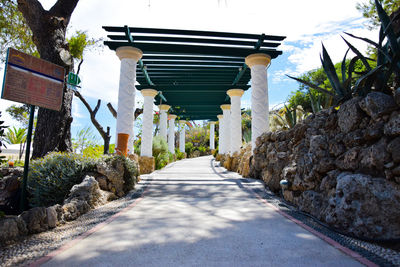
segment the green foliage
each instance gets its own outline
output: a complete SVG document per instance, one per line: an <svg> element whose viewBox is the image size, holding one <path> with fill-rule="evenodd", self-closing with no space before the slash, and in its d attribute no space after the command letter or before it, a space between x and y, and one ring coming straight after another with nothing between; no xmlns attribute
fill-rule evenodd
<svg viewBox="0 0 400 267"><path fill-rule="evenodd" d="M177 160L181 160L185 158L185 154L184 152L180 152L179 149L175 149L175 153L176 157Z"/></svg>
<svg viewBox="0 0 400 267"><path fill-rule="evenodd" d="M29 122L29 116L30 108L28 104L23 104L25 105L13 105L7 108L6 111L11 117L21 123L25 126L27 127Z"/></svg>
<svg viewBox="0 0 400 267"><path fill-rule="evenodd" d="M207 128L207 126L197 126L189 129L190 130L186 132L186 135L185 140L192 143L196 147L203 146L207 146L209 143L209 131Z"/></svg>
<svg viewBox="0 0 400 267"><path fill-rule="evenodd" d="M5 133L4 133L6 128L8 128L8 126L4 126L3 123L5 122L0 120L0 153L2 152L2 148L4 145L3 143L5 139ZM4 163L6 161L4 156L0 156L0 164ZM0 119L1 117L1 110L0 112Z"/></svg>
<svg viewBox="0 0 400 267"><path fill-rule="evenodd" d="M74 153L83 153L83 152L86 148L91 146L95 146L97 142L97 139L90 126L88 126L84 128L80 130L79 130L75 138L72 138L72 144Z"/></svg>
<svg viewBox="0 0 400 267"><path fill-rule="evenodd" d="M360 11L362 12L363 16L369 20L369 26L368 24L369 29L374 29L379 28L380 24L380 20L377 11L376 7L375 0L368 0L367 2L359 3L358 2L356 8ZM393 13L395 11L400 8L400 0L381 0L380 2L384 10L389 14Z"/></svg>
<svg viewBox="0 0 400 267"><path fill-rule="evenodd" d="M287 130L294 127L297 123L305 118L307 114L302 108L301 106L298 106L294 108L289 108L289 107L285 105L284 107L279 110L272 111L270 117L270 127L271 131L283 130Z"/></svg>
<svg viewBox="0 0 400 267"><path fill-rule="evenodd" d="M69 44L70 52L73 58L81 60L83 59L83 56L84 50L92 47L99 43L102 40L98 40L91 38L90 39L85 31L78 31L80 30L76 31L72 37L67 40Z"/></svg>
<svg viewBox="0 0 400 267"><path fill-rule="evenodd" d="M158 135L153 138L152 150L153 156L155 160L155 167L156 169L160 169L167 165L170 161L170 153L168 150L168 145L166 140L162 137Z"/></svg>
<svg viewBox="0 0 400 267"><path fill-rule="evenodd" d="M26 129L24 128L20 128L12 127L14 128L9 128L7 134L6 132L6 137L5 139L7 143L12 144L20 144L19 153L19 160L21 160L25 147L27 135Z"/></svg>
<svg viewBox="0 0 400 267"><path fill-rule="evenodd" d="M251 110L249 109L242 111L241 121L242 129L242 135L243 139L245 142L249 142L251 139Z"/></svg>
<svg viewBox="0 0 400 267"><path fill-rule="evenodd" d="M104 145L91 145L87 147L82 151L83 156L93 158L99 158L103 156L104 150ZM109 147L109 153L112 154L115 152L115 144L111 144Z"/></svg>
<svg viewBox="0 0 400 267"><path fill-rule="evenodd" d="M193 143L189 142L185 143L185 151L188 157L192 154L195 149Z"/></svg>
<svg viewBox="0 0 400 267"><path fill-rule="evenodd" d="M5 217L5 213L2 211L0 211L0 218L1 218Z"/></svg>
<svg viewBox="0 0 400 267"><path fill-rule="evenodd" d="M30 169L28 179L28 191L30 195L29 202L32 207L45 206L50 206L56 204L61 204L68 195L73 185L81 183L84 177L85 173L95 171L96 167L96 160L76 154L68 153L53 152L42 158L34 160L30 163Z"/></svg>
<svg viewBox="0 0 400 267"><path fill-rule="evenodd" d="M18 11L17 4L17 0L0 0L0 50L2 52L0 56L0 62L5 62L5 52L7 48L12 47L18 50L39 57L36 47L32 40L32 33L29 27L26 25L25 20L21 12Z"/></svg>

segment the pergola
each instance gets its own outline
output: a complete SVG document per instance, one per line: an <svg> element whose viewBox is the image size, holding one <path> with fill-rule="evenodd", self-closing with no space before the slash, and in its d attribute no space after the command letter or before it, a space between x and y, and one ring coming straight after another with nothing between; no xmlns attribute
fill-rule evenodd
<svg viewBox="0 0 400 267"><path fill-rule="evenodd" d="M182 120L204 120L217 121L217 115L221 115L221 107L229 110L229 104L233 105L231 96L226 93L230 90L235 89L232 94L239 97L239 113L240 111L240 90L248 90L251 75L249 66L253 60L256 65L264 65L264 71L271 60L283 53L276 49L286 37L261 34L253 34L201 31L163 29L128 27L116 27L104 26L110 40L104 42L109 48L116 51L121 60L121 72L119 97L121 97L121 86L126 87L125 82L138 82L137 89L142 91L143 96L150 97L151 106L155 100L161 110L177 116ZM161 121L161 134L166 136L166 122ZM246 63L248 55L253 55L253 59ZM126 59L132 60L129 66L125 63ZM121 130L117 123L117 134ZM232 152L228 147L225 152ZM125 95L118 101L126 99ZM126 77L127 73L133 77ZM134 70L131 64L136 65ZM146 110L143 118L146 119ZM174 115L169 117L174 119ZM142 145L144 140L142 135Z"/></svg>

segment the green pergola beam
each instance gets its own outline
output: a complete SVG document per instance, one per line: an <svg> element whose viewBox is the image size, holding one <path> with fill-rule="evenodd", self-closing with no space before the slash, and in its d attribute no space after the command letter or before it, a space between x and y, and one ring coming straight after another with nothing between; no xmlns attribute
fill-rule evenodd
<svg viewBox="0 0 400 267"><path fill-rule="evenodd" d="M245 58L241 57L230 57L204 56L197 56L177 55L168 55L164 54L160 55L147 55L147 54L143 56L143 61L150 60L163 60L161 61L168 60L183 60L188 61L186 60L199 61L203 61L228 62L239 62L243 63Z"/></svg>
<svg viewBox="0 0 400 267"><path fill-rule="evenodd" d="M225 32L200 31L188 30L164 29L134 27L130 27L129 30L134 33L143 33L149 34L151 33L156 34L185 35L200 36L219 37L232 38L255 39L259 39L260 35L256 34L233 33ZM103 26L103 30L104 29L109 32L124 32L124 27L107 26ZM281 36L266 35L266 40L277 41L282 41L287 37Z"/></svg>
<svg viewBox="0 0 400 267"><path fill-rule="evenodd" d="M256 41L244 41L221 39L217 39L195 38L170 37L158 36L139 36L133 35L131 37L134 42L148 41L159 42L168 42L187 43L210 44L232 45L239 46L248 46L253 47L256 45ZM112 40L118 41L126 40L126 37L122 35L108 35L106 36ZM269 47L274 48L278 47L281 43L271 42L264 42L260 45L263 47Z"/></svg>
<svg viewBox="0 0 400 267"><path fill-rule="evenodd" d="M232 85L229 83L224 84L220 84L210 83L205 85L201 85L197 84L189 86L185 85L172 85L168 83L169 84L156 84L154 88L159 91L163 91L164 94L170 90L178 90L182 92L183 92L189 88L195 90L199 90L197 91L202 92L202 90L208 90L211 88L217 90L223 90L230 87ZM239 88L245 90L246 90L251 86L249 85L240 84L235 86L237 87L235 88ZM146 85L138 85L135 87L139 90L148 88L148 86Z"/></svg>
<svg viewBox="0 0 400 267"><path fill-rule="evenodd" d="M253 53L254 53L254 49L250 48L225 47L217 46L200 46L190 45L174 44L152 43L135 43L135 47L142 50L148 53L156 53L172 54L176 53L192 55L203 55L226 56L239 56L244 57ZM119 47L124 46L130 46L129 42L123 42L105 41L104 44L107 45L110 49L115 50ZM259 52L269 54L271 58L275 58L283 53L273 49L260 49Z"/></svg>
<svg viewBox="0 0 400 267"><path fill-rule="evenodd" d="M238 68L242 66L243 62L229 62L203 61L146 61L142 60L146 65L159 66L165 66L163 65L170 66L168 65L178 66L182 65L184 66L189 65L198 66L196 65L213 66L221 66L225 67L226 66L230 66Z"/></svg>

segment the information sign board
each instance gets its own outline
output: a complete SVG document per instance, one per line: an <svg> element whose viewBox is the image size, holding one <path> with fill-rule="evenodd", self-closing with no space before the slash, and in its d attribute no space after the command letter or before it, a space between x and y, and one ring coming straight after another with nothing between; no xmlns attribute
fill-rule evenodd
<svg viewBox="0 0 400 267"><path fill-rule="evenodd" d="M22 103L33 105L45 108L60 111L63 98L63 87L65 71L63 67L57 65L24 53L11 48L8 49L8 50L1 98Z"/></svg>

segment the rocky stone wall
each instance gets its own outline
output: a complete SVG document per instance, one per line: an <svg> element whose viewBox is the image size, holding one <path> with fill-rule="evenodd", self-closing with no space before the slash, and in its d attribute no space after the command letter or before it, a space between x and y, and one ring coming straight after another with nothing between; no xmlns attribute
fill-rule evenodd
<svg viewBox="0 0 400 267"><path fill-rule="evenodd" d="M385 239L400 238L400 93L398 88L395 97L376 92L371 93L364 98L355 98L346 102L337 109L331 108L310 116L291 130L265 133L257 139L253 157L250 166L250 176L262 179L270 189L278 193L282 190L285 200L332 226L347 233L366 238ZM287 183L280 184L280 180L286 180Z"/></svg>
<svg viewBox="0 0 400 267"><path fill-rule="evenodd" d="M68 196L61 205L59 204L48 207L35 207L23 212L17 216L13 216L7 215L0 218L0 246L28 234L39 233L55 227L68 221L74 220L91 210L110 201L126 195L129 191L133 189L135 184L138 180L138 173L132 170L128 171L122 161L117 158L99 162L96 167L97 172L88 173L80 184L77 184L72 187ZM0 181L0 204L3 211L19 204L19 194L15 194L19 189L23 172L23 168L0 169L3 178ZM138 169L138 163L132 160L131 167ZM11 203L10 198L16 200Z"/></svg>

